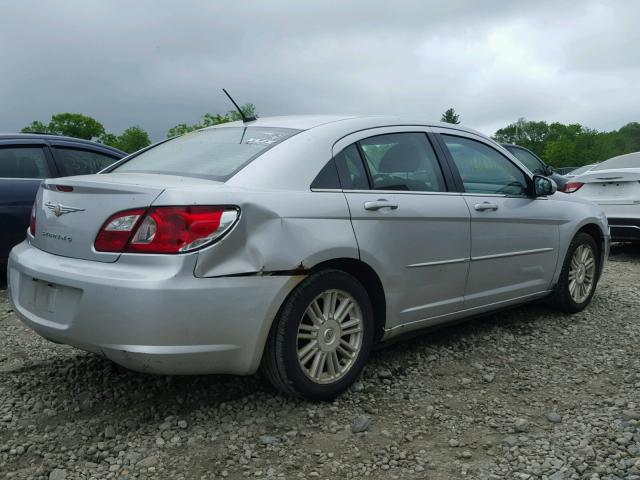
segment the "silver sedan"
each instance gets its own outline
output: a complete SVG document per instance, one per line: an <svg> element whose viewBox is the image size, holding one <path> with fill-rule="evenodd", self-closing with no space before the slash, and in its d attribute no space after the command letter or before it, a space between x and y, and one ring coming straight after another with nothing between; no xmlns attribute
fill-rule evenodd
<svg viewBox="0 0 640 480"><path fill-rule="evenodd" d="M16 313L24 323L46 338L105 356L130 369L161 374L254 373L260 368L280 390L313 399L330 399L344 390L360 375L373 345L404 333L547 297L560 310L577 313L589 304L608 253L609 230L605 216L595 204L556 191L552 180L530 173L518 160L488 137L459 126L381 116L361 117L269 117L217 126L166 141L128 157L101 174L46 180L38 192L27 240L13 249L9 262L9 284Z"/></svg>

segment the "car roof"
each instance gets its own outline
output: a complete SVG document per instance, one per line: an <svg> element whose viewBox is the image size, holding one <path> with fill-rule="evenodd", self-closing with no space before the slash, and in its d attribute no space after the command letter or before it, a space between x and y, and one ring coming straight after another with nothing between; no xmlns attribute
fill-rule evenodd
<svg viewBox="0 0 640 480"><path fill-rule="evenodd" d="M475 134L486 138L490 137L477 131L460 125L421 119L387 115L291 115L283 116L261 117L254 121L244 123L240 121L226 123L213 126L206 129L248 126L275 128L288 128L302 130L308 130L330 124L342 124L345 129L355 130L387 126L395 126L414 125L447 128Z"/></svg>
<svg viewBox="0 0 640 480"><path fill-rule="evenodd" d="M109 151L120 156L125 156L127 153L111 146L88 140L65 136L61 135L41 133L0 133L0 141L23 140L38 140L73 143L86 146L97 147L100 149Z"/></svg>

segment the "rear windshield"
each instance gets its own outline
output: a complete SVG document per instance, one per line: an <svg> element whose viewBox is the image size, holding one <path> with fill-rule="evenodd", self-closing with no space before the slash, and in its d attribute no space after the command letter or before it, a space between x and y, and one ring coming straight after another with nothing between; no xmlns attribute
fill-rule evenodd
<svg viewBox="0 0 640 480"><path fill-rule="evenodd" d="M592 171L612 169L640 168L640 152L631 153L612 158L599 164L592 168Z"/></svg>
<svg viewBox="0 0 640 480"><path fill-rule="evenodd" d="M593 163L570 171L566 174L569 175L576 176L586 172L592 169L594 167Z"/></svg>
<svg viewBox="0 0 640 480"><path fill-rule="evenodd" d="M199 177L221 181L226 181L250 162L270 148L295 135L299 130L280 128L250 127L226 127L195 131L160 144L134 157L109 172L128 172L164 174Z"/></svg>

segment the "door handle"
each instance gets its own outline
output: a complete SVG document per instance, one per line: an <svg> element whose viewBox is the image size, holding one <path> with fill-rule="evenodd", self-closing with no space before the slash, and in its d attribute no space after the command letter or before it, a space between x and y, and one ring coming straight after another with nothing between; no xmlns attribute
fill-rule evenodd
<svg viewBox="0 0 640 480"><path fill-rule="evenodd" d="M394 210L398 208L398 205L385 199L379 199L376 201L368 201L364 203L364 207L366 210L375 211L379 210L383 208L388 208Z"/></svg>
<svg viewBox="0 0 640 480"><path fill-rule="evenodd" d="M488 210L494 211L498 209L498 205L493 203L487 202L482 202L484 203L476 204L474 205L474 209L478 211L490 211Z"/></svg>

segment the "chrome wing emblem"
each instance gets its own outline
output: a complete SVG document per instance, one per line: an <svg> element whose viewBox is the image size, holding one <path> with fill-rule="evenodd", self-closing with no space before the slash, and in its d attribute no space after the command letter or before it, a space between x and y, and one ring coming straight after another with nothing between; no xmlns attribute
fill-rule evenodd
<svg viewBox="0 0 640 480"><path fill-rule="evenodd" d="M54 204L50 202L45 203L45 207L52 211L55 216L59 217L64 214L72 213L80 211L84 211L86 209L77 208L73 207L65 206L61 204Z"/></svg>

